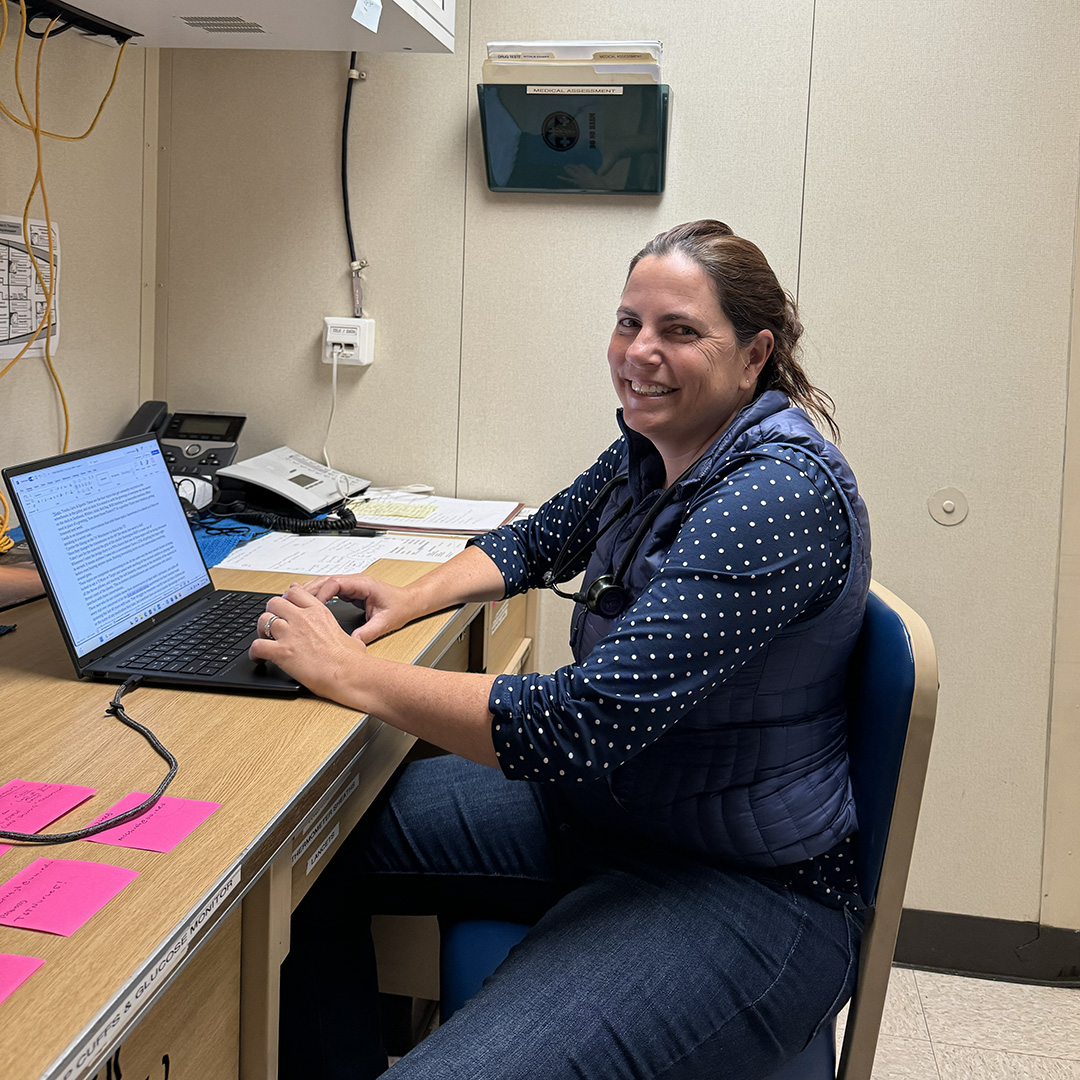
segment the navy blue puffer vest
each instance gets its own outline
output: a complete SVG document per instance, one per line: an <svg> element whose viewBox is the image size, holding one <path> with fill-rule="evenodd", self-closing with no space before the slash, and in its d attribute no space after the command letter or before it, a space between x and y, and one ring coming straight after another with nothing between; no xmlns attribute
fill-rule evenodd
<svg viewBox="0 0 1080 1080"><path fill-rule="evenodd" d="M809 456L832 477L849 524L852 550L850 568L841 592L822 612L793 622L651 746L597 782L564 790L576 816L715 859L752 867L787 865L826 852L856 829L845 741L847 664L860 629L870 578L869 521L852 472L841 454L782 393L769 390L742 411L679 486L638 549L622 583L636 600L665 558L689 506L704 483L754 455L780 456L794 447ZM649 441L627 429L627 453L619 471L628 471L628 480L611 491L601 516L601 527L630 494L634 502L625 523L604 533L586 569L586 583L618 566L633 533L663 488L663 467ZM570 641L577 661L583 659L613 623L576 606Z"/></svg>

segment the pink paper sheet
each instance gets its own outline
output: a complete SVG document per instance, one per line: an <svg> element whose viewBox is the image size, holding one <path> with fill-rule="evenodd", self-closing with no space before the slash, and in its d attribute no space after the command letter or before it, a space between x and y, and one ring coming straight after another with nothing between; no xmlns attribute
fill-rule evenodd
<svg viewBox="0 0 1080 1080"><path fill-rule="evenodd" d="M111 865L87 861L40 858L0 886L0 924L70 936L138 875L137 871Z"/></svg>
<svg viewBox="0 0 1080 1080"><path fill-rule="evenodd" d="M45 960L14 954L0 953L0 1002L2 1002L16 990L31 974L44 964Z"/></svg>
<svg viewBox="0 0 1080 1080"><path fill-rule="evenodd" d="M94 842L161 852L169 852L222 805L218 803L175 797L163 796L158 802L142 815L128 822L90 838ZM136 806L150 796L140 793L132 793L112 807L91 824L102 822Z"/></svg>
<svg viewBox="0 0 1080 1080"><path fill-rule="evenodd" d="M30 833L35 833L57 819L94 794L97 789L69 784L26 781L17 778L0 787L0 830ZM0 844L0 856L11 847L7 844Z"/></svg>

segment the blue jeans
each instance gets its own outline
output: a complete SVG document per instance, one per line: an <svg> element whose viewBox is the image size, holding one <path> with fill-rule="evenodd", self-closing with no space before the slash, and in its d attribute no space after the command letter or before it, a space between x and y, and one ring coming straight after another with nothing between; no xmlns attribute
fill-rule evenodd
<svg viewBox="0 0 1080 1080"><path fill-rule="evenodd" d="M474 998L393 1067L395 1080L546 1080L689 1080L702 1077L748 1080L767 1077L802 1049L847 1000L854 983L862 920L769 880L586 826L566 815L554 787L507 781L499 772L450 756L411 763L350 837L294 914L292 948L282 971L281 1077L374 1078L387 1064L379 1042L370 913L395 913L498 918L537 923Z"/></svg>

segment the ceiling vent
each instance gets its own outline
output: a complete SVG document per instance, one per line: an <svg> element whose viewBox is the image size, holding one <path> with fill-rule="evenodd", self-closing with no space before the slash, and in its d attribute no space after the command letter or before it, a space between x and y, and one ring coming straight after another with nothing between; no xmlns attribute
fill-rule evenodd
<svg viewBox="0 0 1080 1080"><path fill-rule="evenodd" d="M216 16L180 16L181 21L195 29L202 29L209 33L216 33L261 34L265 32L262 26L240 17Z"/></svg>

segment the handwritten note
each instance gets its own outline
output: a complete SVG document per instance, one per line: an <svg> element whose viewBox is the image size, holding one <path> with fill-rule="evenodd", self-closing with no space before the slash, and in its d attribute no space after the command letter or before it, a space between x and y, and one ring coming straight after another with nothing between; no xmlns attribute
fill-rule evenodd
<svg viewBox="0 0 1080 1080"><path fill-rule="evenodd" d="M0 953L0 1002L2 1002L46 961L41 959L14 954Z"/></svg>
<svg viewBox="0 0 1080 1080"><path fill-rule="evenodd" d="M89 838L94 842L161 852L169 852L222 805L220 803L164 796L147 811L132 820ZM142 793L131 793L91 823L97 824L131 809L149 797Z"/></svg>
<svg viewBox="0 0 1080 1080"><path fill-rule="evenodd" d="M382 10L382 0L357 0L351 18L374 33L377 34Z"/></svg>
<svg viewBox="0 0 1080 1080"><path fill-rule="evenodd" d="M137 871L115 866L86 861L42 858L34 861L20 873L0 885L0 925L36 930L67 936L75 932L138 875Z"/></svg>
<svg viewBox="0 0 1080 1080"><path fill-rule="evenodd" d="M0 787L0 830L34 833L59 818L94 794L97 789L70 784L33 782L16 778ZM0 856L12 845L0 844Z"/></svg>

